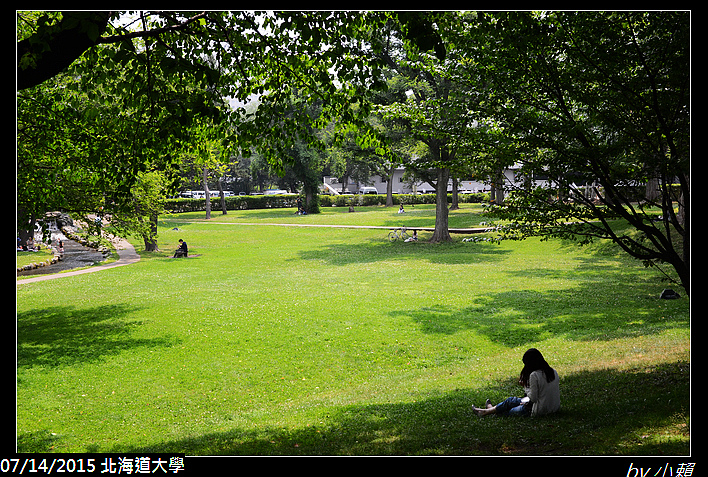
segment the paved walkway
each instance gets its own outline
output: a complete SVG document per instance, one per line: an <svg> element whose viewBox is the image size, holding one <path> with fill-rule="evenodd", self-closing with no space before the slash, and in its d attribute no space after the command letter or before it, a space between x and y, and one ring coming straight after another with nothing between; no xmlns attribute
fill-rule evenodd
<svg viewBox="0 0 708 477"><path fill-rule="evenodd" d="M74 271L69 271L61 273L32 276L31 278L17 279L17 285L65 277L72 276L100 271L110 268L117 267L134 263L140 260L140 257L135 250L132 244L123 239L119 239L114 244L119 257L117 261L88 268Z"/></svg>

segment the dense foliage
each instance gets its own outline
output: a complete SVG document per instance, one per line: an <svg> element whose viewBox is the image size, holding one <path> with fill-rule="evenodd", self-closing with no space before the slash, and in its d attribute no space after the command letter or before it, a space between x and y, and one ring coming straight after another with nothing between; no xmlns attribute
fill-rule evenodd
<svg viewBox="0 0 708 477"><path fill-rule="evenodd" d="M371 152L384 170L407 158L407 168L437 184L438 206L434 241L447 241L447 178L475 175L493 186L494 214L506 224L509 239L533 235L612 239L631 255L650 265L669 264L686 290L690 290L690 12L323 12L179 12L19 12L18 22L18 230L28 229L48 211L154 216L159 207L137 205L135 184L144 174L157 173L167 191L174 185L178 159L185 150L198 151L204 124L218 133L218 154L224 157L258 155L277 171L291 170L312 197L323 152L336 150L352 159ZM502 169L520 165L516 183L504 183ZM625 234L612 228L616 218L630 224L635 233ZM418 144L401 153L402 135ZM341 161L336 168L345 176L356 172ZM359 152L347 150L353 139ZM143 226L148 220L124 221ZM244 107L255 100L258 108Z"/></svg>

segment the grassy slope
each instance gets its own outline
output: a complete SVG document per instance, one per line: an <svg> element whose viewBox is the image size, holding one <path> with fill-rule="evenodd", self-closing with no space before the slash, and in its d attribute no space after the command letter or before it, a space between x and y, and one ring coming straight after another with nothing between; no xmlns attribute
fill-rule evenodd
<svg viewBox="0 0 708 477"><path fill-rule="evenodd" d="M166 252L147 255L137 264L92 274L18 286L18 444L20 451L168 451L199 455L226 454L563 454L687 454L689 449L689 300L657 300L663 284L639 264L608 253L598 254L558 242L456 243L443 245L387 243L384 231L239 225L243 223L285 222L432 225L432 210L418 206L399 218L392 209L374 208L352 214L330 209L318 216L296 217L288 211L251 211L214 216L211 223L181 221L199 214L168 218L161 223L160 246ZM520 392L514 384L523 350L537 346L562 376L563 410L557 416L520 422L507 419L476 419L469 407ZM468 208L451 216L451 226L473 226L484 220ZM181 260L167 258L182 237L198 257Z"/></svg>

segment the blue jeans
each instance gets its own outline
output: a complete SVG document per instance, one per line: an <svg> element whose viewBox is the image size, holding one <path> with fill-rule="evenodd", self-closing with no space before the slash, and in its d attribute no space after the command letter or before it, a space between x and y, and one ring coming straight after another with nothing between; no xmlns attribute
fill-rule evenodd
<svg viewBox="0 0 708 477"><path fill-rule="evenodd" d="M521 398L517 397L509 397L500 403L496 405L496 414L500 415L517 416L526 416L531 414L532 408L531 402L527 405L522 404Z"/></svg>

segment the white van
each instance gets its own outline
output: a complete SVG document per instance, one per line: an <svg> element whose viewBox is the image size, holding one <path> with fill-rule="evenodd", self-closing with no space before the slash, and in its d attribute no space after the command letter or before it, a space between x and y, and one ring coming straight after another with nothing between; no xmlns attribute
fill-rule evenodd
<svg viewBox="0 0 708 477"><path fill-rule="evenodd" d="M359 191L360 194L378 194L378 192L376 188L374 187L361 187Z"/></svg>

